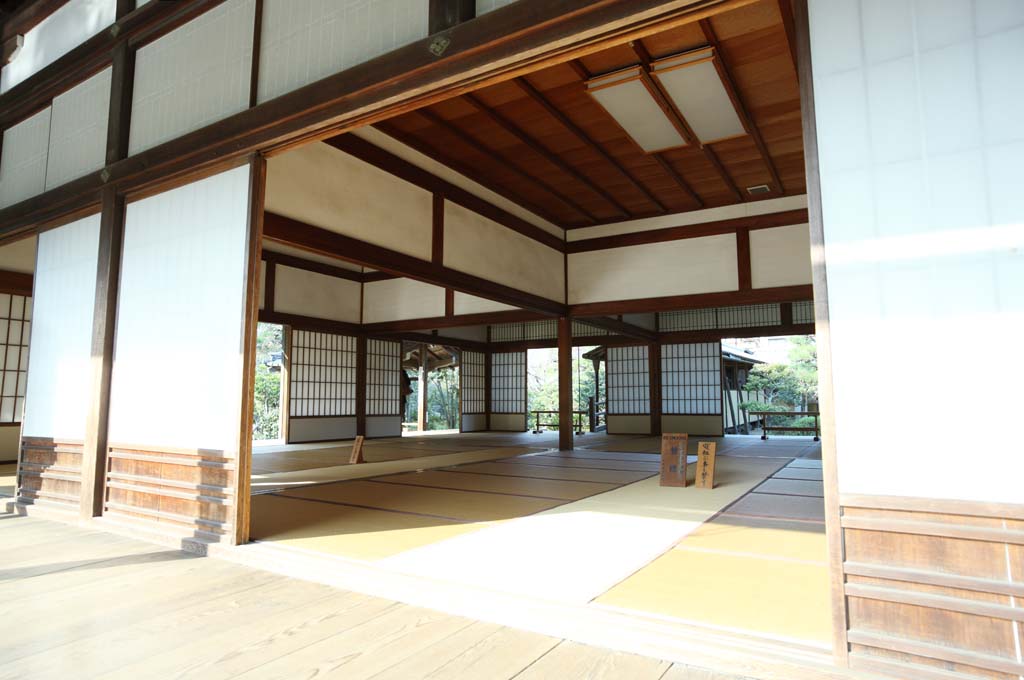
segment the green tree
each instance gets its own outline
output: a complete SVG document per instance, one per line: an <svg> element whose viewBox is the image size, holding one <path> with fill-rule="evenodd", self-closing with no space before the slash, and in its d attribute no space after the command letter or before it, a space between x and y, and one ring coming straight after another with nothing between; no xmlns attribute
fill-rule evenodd
<svg viewBox="0 0 1024 680"><path fill-rule="evenodd" d="M283 329L280 325L260 323L257 330L256 355L256 371L254 389L254 411L253 434L254 440L271 440L280 438L281 381L281 371L274 358L282 356L283 348Z"/></svg>

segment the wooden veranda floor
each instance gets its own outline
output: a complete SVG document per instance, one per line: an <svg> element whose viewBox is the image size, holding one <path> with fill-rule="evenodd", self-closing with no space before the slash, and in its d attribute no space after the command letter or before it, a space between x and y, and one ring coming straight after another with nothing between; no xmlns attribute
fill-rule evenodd
<svg viewBox="0 0 1024 680"><path fill-rule="evenodd" d="M610 651L305 582L213 558L201 558L108 533L10 514L0 514L0 619L6 623L0 639L0 677L5 678L310 678L484 678L498 680L505 678L629 678L635 680L728 680L735 677L634 655Z"/></svg>

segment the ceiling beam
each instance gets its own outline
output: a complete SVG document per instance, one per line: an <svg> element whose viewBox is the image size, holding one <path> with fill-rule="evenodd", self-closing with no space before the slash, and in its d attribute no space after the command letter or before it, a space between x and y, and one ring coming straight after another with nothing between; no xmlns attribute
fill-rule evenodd
<svg viewBox="0 0 1024 680"><path fill-rule="evenodd" d="M797 43L795 23L795 17L793 11L792 0L778 0L778 4L786 37L788 51L792 60L796 76L799 81L799 61L797 53Z"/></svg>
<svg viewBox="0 0 1024 680"><path fill-rule="evenodd" d="M725 306L793 302L813 299L813 289L810 284L747 290L671 296L578 304L569 306L569 314L574 317L673 311Z"/></svg>
<svg viewBox="0 0 1024 680"><path fill-rule="evenodd" d="M448 200L559 251L564 251L564 240L530 223L443 179L353 134L344 134L324 140L327 144L425 190L442 195Z"/></svg>
<svg viewBox="0 0 1024 680"><path fill-rule="evenodd" d="M589 326L609 331L615 334L634 338L651 342L658 342L658 332L640 326L606 316L599 317L585 317L575 318L574 320Z"/></svg>
<svg viewBox="0 0 1024 680"><path fill-rule="evenodd" d="M264 239L318 254L388 272L434 285L453 288L458 291L551 316L564 316L566 306L561 303L411 256L267 211L264 215Z"/></svg>
<svg viewBox="0 0 1024 680"><path fill-rule="evenodd" d="M390 334L446 328L526 322L550 319L549 315L523 310L509 310L503 311L405 320L365 324L364 328L368 331L380 334Z"/></svg>
<svg viewBox="0 0 1024 680"><path fill-rule="evenodd" d="M714 57L712 61L744 127L753 140L764 163L770 175L775 190L781 195L786 192L774 162L769 152L759 129L749 113L727 67L719 40L709 19L703 19L698 22L700 28L709 44L714 50Z"/></svg>
<svg viewBox="0 0 1024 680"><path fill-rule="evenodd" d="M686 130L687 141L693 146L699 149L704 156L715 169L724 183L737 200L742 202L744 197L720 161L710 145L704 144L696 137L685 118L672 101L660 83L650 75L652 58L650 54L640 39L630 42L630 46L640 61L646 82L651 89L659 94L664 103L663 109L673 122L676 127Z"/></svg>
<svg viewBox="0 0 1024 680"><path fill-rule="evenodd" d="M495 110L487 106L478 98L472 94L467 94L463 98L487 118L560 170L574 178L611 205L619 215L626 217L630 216L628 210L604 189L598 186L588 178L568 164L553 152L543 147L540 143ZM588 213L593 218L593 214Z"/></svg>
<svg viewBox="0 0 1024 680"><path fill-rule="evenodd" d="M526 182L535 186L572 211L582 216L587 223L594 224L597 220L593 215L561 191L546 184L518 166L518 162L515 158L493 150L474 138L450 121L427 109L419 109L415 113L426 119L432 124L445 130L478 153L488 158L499 166L513 173ZM558 223L562 220L552 220Z"/></svg>
<svg viewBox="0 0 1024 680"><path fill-rule="evenodd" d="M638 191L643 194L647 200L655 205L660 213L664 214L668 212L667 207L605 150L555 106L523 76L512 81L529 97L575 136L586 146L597 154L620 174Z"/></svg>

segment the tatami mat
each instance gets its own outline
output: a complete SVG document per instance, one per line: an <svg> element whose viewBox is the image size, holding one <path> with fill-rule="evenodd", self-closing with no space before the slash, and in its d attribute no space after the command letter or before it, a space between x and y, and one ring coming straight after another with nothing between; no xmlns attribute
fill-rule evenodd
<svg viewBox="0 0 1024 680"><path fill-rule="evenodd" d="M498 461L459 466L458 470L477 473L525 477L619 484L624 484L641 480L656 473L648 471L640 471L576 468L529 464L524 459L513 461Z"/></svg>
<svg viewBox="0 0 1024 680"><path fill-rule="evenodd" d="M818 481L802 480L797 480L774 477L767 480L754 490L758 493L765 493L780 494L804 496L823 497L823 483Z"/></svg>
<svg viewBox="0 0 1024 680"><path fill-rule="evenodd" d="M615 488L613 484L603 483L509 477L440 470L427 470L420 472L396 475L378 478L376 481L401 485L425 486L438 488L459 489L489 493L499 493L567 500L576 500Z"/></svg>
<svg viewBox="0 0 1024 680"><path fill-rule="evenodd" d="M775 476L779 477L777 478L816 481L822 481L823 478L821 469L788 466Z"/></svg>
<svg viewBox="0 0 1024 680"><path fill-rule="evenodd" d="M257 540L268 540L301 549L327 553L357 560L377 560L415 548L483 528L487 523L458 522L411 514L330 504L275 495L265 494L252 498L252 537Z"/></svg>
<svg viewBox="0 0 1024 680"><path fill-rule="evenodd" d="M472 491L413 486L402 486L369 480L358 480L309 487L281 492L285 497L301 498L401 512L448 518L464 521L490 521L523 516L552 508L564 501L509 495L492 494Z"/></svg>
<svg viewBox="0 0 1024 680"><path fill-rule="evenodd" d="M824 505L822 497L815 497L771 494L765 493L751 493L734 504L723 514L727 516L742 516L786 519L819 522L824 522Z"/></svg>

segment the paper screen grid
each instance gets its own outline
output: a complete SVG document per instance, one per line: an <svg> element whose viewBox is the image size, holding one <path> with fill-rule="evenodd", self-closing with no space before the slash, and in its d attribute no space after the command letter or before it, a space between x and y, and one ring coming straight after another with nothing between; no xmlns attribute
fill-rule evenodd
<svg viewBox="0 0 1024 680"><path fill-rule="evenodd" d="M341 416L356 415L355 389L356 385L356 338L349 336L293 329L291 338L289 414L293 417L328 416Z"/></svg>
<svg viewBox="0 0 1024 680"><path fill-rule="evenodd" d="M698 415L721 414L721 343L666 344L662 348L662 413L676 415Z"/></svg>
<svg viewBox="0 0 1024 680"><path fill-rule="evenodd" d="M32 298L20 295L0 294L0 366L2 370L0 377L0 423L19 423L24 407L24 400L28 362L28 347L31 318Z"/></svg>
<svg viewBox="0 0 1024 680"><path fill-rule="evenodd" d="M650 412L650 383L648 349L645 345L631 347L613 347L608 349L607 360L607 391L608 413L619 415L646 414Z"/></svg>
<svg viewBox="0 0 1024 680"><path fill-rule="evenodd" d="M464 351L462 355L461 368L461 402L463 414L485 414L485 354L480 352Z"/></svg>
<svg viewBox="0 0 1024 680"><path fill-rule="evenodd" d="M367 341L366 406L366 414L370 416L401 416L400 386L401 382L401 342L371 339Z"/></svg>
<svg viewBox="0 0 1024 680"><path fill-rule="evenodd" d="M493 413L522 414L526 412L526 352L503 352L492 354L492 365L491 408Z"/></svg>

